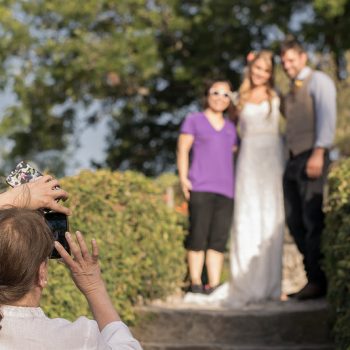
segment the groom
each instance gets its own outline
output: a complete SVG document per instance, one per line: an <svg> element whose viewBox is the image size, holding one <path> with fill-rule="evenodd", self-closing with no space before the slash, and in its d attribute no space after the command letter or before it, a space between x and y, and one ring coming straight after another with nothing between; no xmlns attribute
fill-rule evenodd
<svg viewBox="0 0 350 350"><path fill-rule="evenodd" d="M324 215L322 210L323 198L323 190L326 180L329 161L329 149L332 145L335 131L336 117L336 91L334 83L325 73L307 67L307 54L302 46L296 40L287 40L281 46L281 58L284 70L291 82L290 92L285 96L283 103L283 112L287 122L286 137L289 156L284 175L283 182L285 201L286 218L287 224L299 250L302 254L308 282L300 291L290 296L299 300L312 299L325 296L327 287L327 283L325 275L321 268L320 263L322 256L320 248L321 236L324 225Z"/></svg>

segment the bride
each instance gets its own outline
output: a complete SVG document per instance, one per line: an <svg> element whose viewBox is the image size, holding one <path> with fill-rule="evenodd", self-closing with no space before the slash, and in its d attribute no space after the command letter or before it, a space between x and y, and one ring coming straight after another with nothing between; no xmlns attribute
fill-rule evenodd
<svg viewBox="0 0 350 350"><path fill-rule="evenodd" d="M275 299L279 300L281 295L282 265L282 258L284 227L284 210L282 185L283 167L283 150L279 130L279 107L280 101L273 87L273 55L269 50L250 55L247 72L239 91L239 122L242 141L237 166L236 198L230 255L231 279L226 303L236 305Z"/></svg>
<svg viewBox="0 0 350 350"><path fill-rule="evenodd" d="M282 262L283 237L284 233L284 210L282 185L283 165L283 151L281 139L279 132L279 120L280 116L279 107L280 101L273 87L273 56L271 52L265 50L248 56L248 65L245 77L239 90L238 108L239 112L239 128L242 141L238 157L236 180L236 192L232 234L230 245L230 282L219 287L209 295L202 298L202 303L221 301L227 306L236 307L241 307L248 304L270 300L279 300L281 296Z"/></svg>

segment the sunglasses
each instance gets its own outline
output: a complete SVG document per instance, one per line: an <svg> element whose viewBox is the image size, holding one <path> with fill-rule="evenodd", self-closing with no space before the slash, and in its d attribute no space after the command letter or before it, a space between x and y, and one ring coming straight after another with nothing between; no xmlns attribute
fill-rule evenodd
<svg viewBox="0 0 350 350"><path fill-rule="evenodd" d="M227 99L231 98L230 97L229 93L223 91L217 90L211 90L210 92L209 90L209 95L214 96L219 96L223 97Z"/></svg>

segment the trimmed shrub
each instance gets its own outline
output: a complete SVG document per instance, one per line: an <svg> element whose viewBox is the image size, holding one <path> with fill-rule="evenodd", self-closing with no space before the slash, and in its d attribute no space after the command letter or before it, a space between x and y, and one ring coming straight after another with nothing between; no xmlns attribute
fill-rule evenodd
<svg viewBox="0 0 350 350"><path fill-rule="evenodd" d="M333 167L329 175L328 188L328 196L325 208L326 212L326 227L323 236L323 251L325 255L324 267L329 281L328 300L334 312L335 317L334 330L335 339L338 349L350 350L350 158L339 163Z"/></svg>
<svg viewBox="0 0 350 350"><path fill-rule="evenodd" d="M172 293L181 284L186 268L184 263L185 255L183 246L184 228L178 214L166 206L162 189L151 180L140 174L129 172L122 173L100 170L95 172L85 171L76 176L62 179L61 186L71 194L67 204L74 212L70 219L70 231L80 230L88 242L95 237L99 246L101 268L109 292L117 309L125 321L134 322L133 305L157 298L162 298ZM50 317L64 317L72 320L81 315L89 315L88 305L67 274L65 267L55 261L50 261L49 285L44 295L43 308Z"/></svg>

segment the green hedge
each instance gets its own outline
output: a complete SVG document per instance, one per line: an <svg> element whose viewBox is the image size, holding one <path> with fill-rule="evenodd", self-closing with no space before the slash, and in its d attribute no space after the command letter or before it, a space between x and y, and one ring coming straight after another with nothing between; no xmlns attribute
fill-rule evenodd
<svg viewBox="0 0 350 350"><path fill-rule="evenodd" d="M325 256L325 269L329 282L328 300L334 312L335 317L334 332L337 349L342 349L350 350L350 158L339 163L333 167L329 175L327 203L325 208L326 212L326 227L323 236L323 249Z"/></svg>
<svg viewBox="0 0 350 350"><path fill-rule="evenodd" d="M166 206L163 188L154 181L142 175L131 172L120 173L101 170L96 172L84 171L77 176L61 179L61 186L71 194L67 205L74 210L70 220L71 231L80 230L89 242L93 236L97 240L100 250L100 257L102 272L110 294L123 319L128 322L133 322L135 317L133 310L135 304L170 295L181 283L185 272L183 240L185 230L181 216ZM81 315L89 315L88 307L84 298L76 289L65 268L55 261L50 261L49 285L44 294L43 308L50 317L64 317L72 320Z"/></svg>

